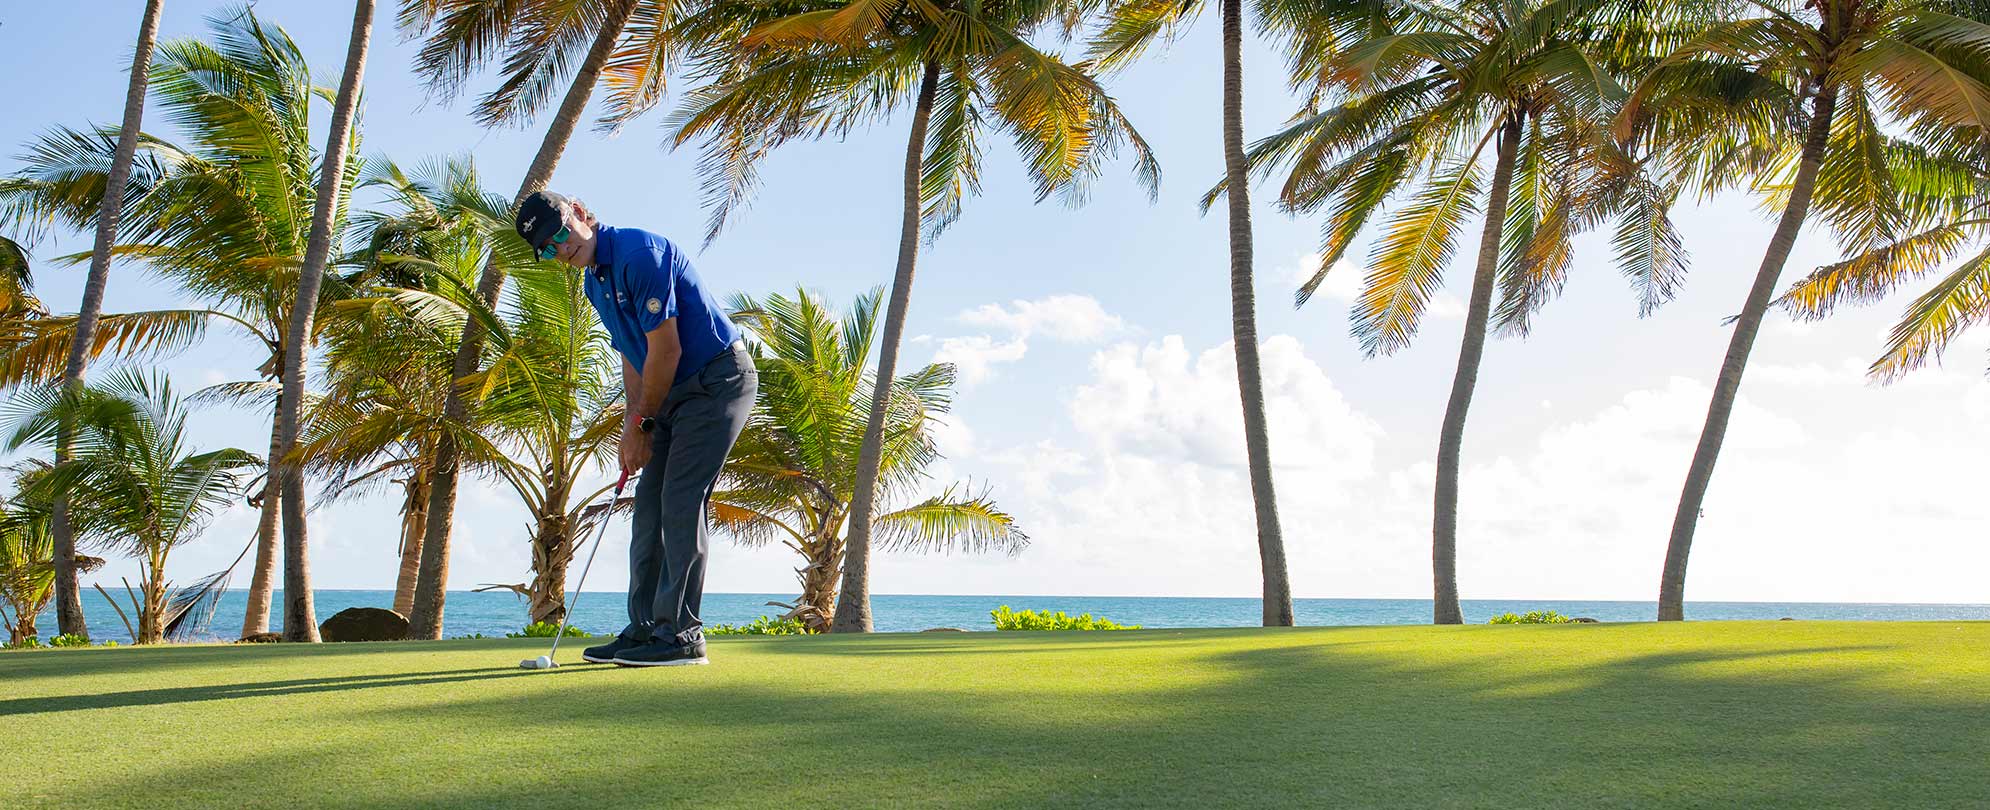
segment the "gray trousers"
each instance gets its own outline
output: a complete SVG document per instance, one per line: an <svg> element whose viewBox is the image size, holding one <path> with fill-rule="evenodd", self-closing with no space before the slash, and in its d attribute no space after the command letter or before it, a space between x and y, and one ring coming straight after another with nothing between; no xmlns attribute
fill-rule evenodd
<svg viewBox="0 0 1990 810"><path fill-rule="evenodd" d="M707 504L732 446L743 429L755 400L758 376L749 354L737 343L689 378L673 385L652 433L653 453L634 490L628 602L629 624L620 635L636 642L655 640L688 644L702 640L700 610L708 548Z"/></svg>

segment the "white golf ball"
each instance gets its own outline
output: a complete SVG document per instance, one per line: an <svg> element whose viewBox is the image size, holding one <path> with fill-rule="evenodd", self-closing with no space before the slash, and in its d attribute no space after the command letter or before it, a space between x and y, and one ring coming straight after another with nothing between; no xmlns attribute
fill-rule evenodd
<svg viewBox="0 0 1990 810"><path fill-rule="evenodd" d="M535 663L538 668L551 668L553 663L550 657L542 655L536 659Z"/></svg>

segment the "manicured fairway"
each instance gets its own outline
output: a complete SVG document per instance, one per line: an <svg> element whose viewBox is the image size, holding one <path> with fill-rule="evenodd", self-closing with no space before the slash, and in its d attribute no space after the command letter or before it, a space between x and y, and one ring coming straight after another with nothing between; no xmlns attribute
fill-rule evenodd
<svg viewBox="0 0 1990 810"><path fill-rule="evenodd" d="M1 807L690 807L1041 806L1582 807L1983 807L1990 803L1990 623L1875 624L1785 622L1434 628L1416 627L726 639L711 643L712 666L638 671L577 663L543 674L513 668L542 646L520 641L194 647L0 653Z"/></svg>

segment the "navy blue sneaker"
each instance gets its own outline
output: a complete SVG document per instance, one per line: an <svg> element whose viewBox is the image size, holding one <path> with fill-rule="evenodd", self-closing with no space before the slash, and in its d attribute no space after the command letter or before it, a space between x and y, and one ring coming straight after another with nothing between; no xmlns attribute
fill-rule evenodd
<svg viewBox="0 0 1990 810"><path fill-rule="evenodd" d="M682 645L673 639L653 641L646 645L623 650L614 657L613 663L623 666L641 667L703 665L708 663L704 642L701 640Z"/></svg>
<svg viewBox="0 0 1990 810"><path fill-rule="evenodd" d="M642 646L647 642L637 642L618 635L607 644L586 648L582 654L583 660L592 663L613 663L617 655L624 651Z"/></svg>

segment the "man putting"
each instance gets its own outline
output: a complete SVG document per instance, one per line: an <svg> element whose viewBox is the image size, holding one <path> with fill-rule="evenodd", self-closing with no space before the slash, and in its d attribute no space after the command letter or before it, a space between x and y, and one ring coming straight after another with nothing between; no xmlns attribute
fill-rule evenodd
<svg viewBox="0 0 1990 810"><path fill-rule="evenodd" d="M642 472L634 492L628 603L629 623L612 642L583 651L585 661L630 666L696 665L708 662L699 614L707 555L706 507L725 460L747 419L757 391L757 372L738 334L685 255L666 238L639 229L602 226L579 201L542 190L526 197L514 218L518 234L544 259L556 259L584 272L584 289L622 358L628 409L619 446L622 470Z"/></svg>

